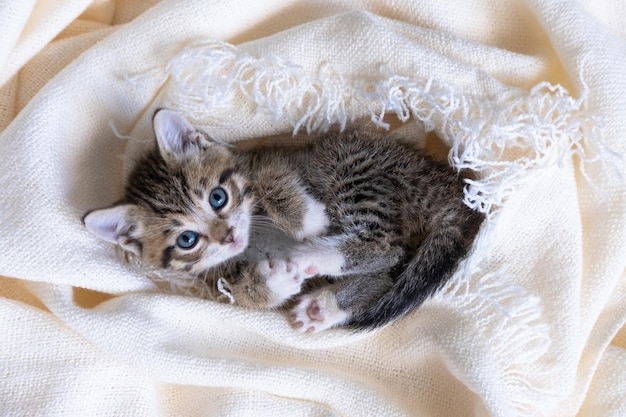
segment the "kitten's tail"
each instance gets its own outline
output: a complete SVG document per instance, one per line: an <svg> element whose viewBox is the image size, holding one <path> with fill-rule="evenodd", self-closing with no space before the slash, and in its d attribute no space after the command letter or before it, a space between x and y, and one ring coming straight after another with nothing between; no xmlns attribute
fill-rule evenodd
<svg viewBox="0 0 626 417"><path fill-rule="evenodd" d="M472 210L463 228L457 225L448 227L441 227L431 232L422 243L416 253L403 270L394 283L391 289L380 298L376 303L353 315L345 326L358 330L370 330L387 324L404 316L418 307L448 281L454 272L462 258L466 255L483 220L483 215Z"/></svg>

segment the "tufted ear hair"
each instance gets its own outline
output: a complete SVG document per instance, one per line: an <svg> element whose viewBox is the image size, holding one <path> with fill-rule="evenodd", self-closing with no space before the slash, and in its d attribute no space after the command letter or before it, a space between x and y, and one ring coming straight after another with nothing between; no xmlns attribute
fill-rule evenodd
<svg viewBox="0 0 626 417"><path fill-rule="evenodd" d="M202 133L198 131L184 118L177 113L173 111L165 109L158 109L153 116L153 126L160 154L166 162L181 162L203 150L211 146L211 142Z"/></svg>
<svg viewBox="0 0 626 417"><path fill-rule="evenodd" d="M88 231L94 235L110 243L115 244L124 250L140 255L142 249L140 241L132 236L137 227L134 214L135 206L131 204L122 204L107 208L90 211L84 216L83 221Z"/></svg>

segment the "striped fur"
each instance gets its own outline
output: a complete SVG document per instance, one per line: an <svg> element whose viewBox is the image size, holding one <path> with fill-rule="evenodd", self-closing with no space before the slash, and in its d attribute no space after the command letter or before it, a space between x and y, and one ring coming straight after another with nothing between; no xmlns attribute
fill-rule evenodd
<svg viewBox="0 0 626 417"><path fill-rule="evenodd" d="M460 261L466 254L484 217L463 204L463 179L447 165L433 161L421 151L389 135L376 134L362 130L324 136L303 147L262 147L243 151L213 142L173 112L165 111L154 120L158 147L137 163L128 181L123 201L108 209L97 210L84 217L89 230L139 257L144 264L166 269L226 278L227 287L237 304L252 308L277 307L296 295L298 301L290 313L292 324L301 331L318 331L340 325L358 329L370 329L392 322L415 309L449 279ZM257 232L264 218L291 243L278 248L277 240ZM190 251L177 246L177 237L187 230L197 231L200 240ZM209 205L209 194L217 187L224 188L229 202L217 211ZM315 288L299 293L306 281L321 275Z"/></svg>

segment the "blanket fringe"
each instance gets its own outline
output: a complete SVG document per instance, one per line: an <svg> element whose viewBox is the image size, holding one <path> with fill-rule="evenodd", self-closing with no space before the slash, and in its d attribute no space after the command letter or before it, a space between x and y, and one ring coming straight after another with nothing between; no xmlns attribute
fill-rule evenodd
<svg viewBox="0 0 626 417"><path fill-rule="evenodd" d="M467 205L493 218L516 187L524 183L536 170L560 163L576 154L584 164L600 161L604 163L614 156L605 145L602 135L605 122L602 116L592 114L587 107L586 85L578 99L574 98L561 86L542 82L529 91L513 88L495 98L465 95L439 79L423 80L397 74L387 67L380 67L378 76L367 79L347 79L324 63L312 77L300 67L275 56L256 58L238 50L235 46L220 41L204 41L185 48L164 66L127 78L132 83L139 83L146 77L157 80L164 88L164 104L183 110L190 118L223 127L242 97L275 120L287 121L295 134L304 129L307 133L324 132L337 125L342 130L361 116L368 113L374 125L387 129L391 126L384 122L385 114L394 113L403 123L413 119L422 123L427 131L434 131L450 146L449 163L458 170L466 169L476 173L476 179L467 181L464 200Z"/></svg>

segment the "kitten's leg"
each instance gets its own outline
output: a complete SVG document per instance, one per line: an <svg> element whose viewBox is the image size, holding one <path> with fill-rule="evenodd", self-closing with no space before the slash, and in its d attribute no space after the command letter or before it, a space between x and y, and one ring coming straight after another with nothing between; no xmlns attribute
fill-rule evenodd
<svg viewBox="0 0 626 417"><path fill-rule="evenodd" d="M373 304L386 292L392 287L393 283L389 274L385 273L372 274L351 275L307 294L299 295L297 303L290 312L290 322L298 331L307 333L323 331L329 328L349 324L351 316L361 312Z"/></svg>
<svg viewBox="0 0 626 417"><path fill-rule="evenodd" d="M298 304L290 311L290 321L293 327L297 330L304 333L309 333L322 331L332 327L336 327L346 322L349 317L349 312L342 310L339 306L334 291L328 286L310 293L299 297Z"/></svg>
<svg viewBox="0 0 626 417"><path fill-rule="evenodd" d="M302 192L302 197L304 201L304 213L302 220L301 229L295 233L295 238L301 241L307 238L321 235L325 233L330 225L330 221L326 213L326 206L312 197L305 192Z"/></svg>
<svg viewBox="0 0 626 417"><path fill-rule="evenodd" d="M388 270L394 266L402 259L404 252L400 246L391 244L385 239L376 239L364 240L357 236L347 235L326 236L310 239L293 250L289 257L290 261L297 265L300 272L306 278L318 275L337 277L348 275L373 273Z"/></svg>
<svg viewBox="0 0 626 417"><path fill-rule="evenodd" d="M272 308L277 307L300 292L304 277L299 274L296 265L282 259L266 259L259 262L243 266L236 277L229 284L229 291L236 305L254 309L263 308Z"/></svg>
<svg viewBox="0 0 626 417"><path fill-rule="evenodd" d="M268 289L273 295L276 305L281 305L293 296L300 292L304 278L298 273L297 266L288 260L276 259L268 259L260 262L257 266L259 273L265 280L265 284Z"/></svg>
<svg viewBox="0 0 626 417"><path fill-rule="evenodd" d="M301 241L308 237L319 236L326 232L330 224L325 205L311 196L300 182L298 175L291 169L287 172L277 172L273 170L269 173L262 172L258 173L257 183L258 191L260 196L259 204L275 224L289 236L297 240Z"/></svg>

